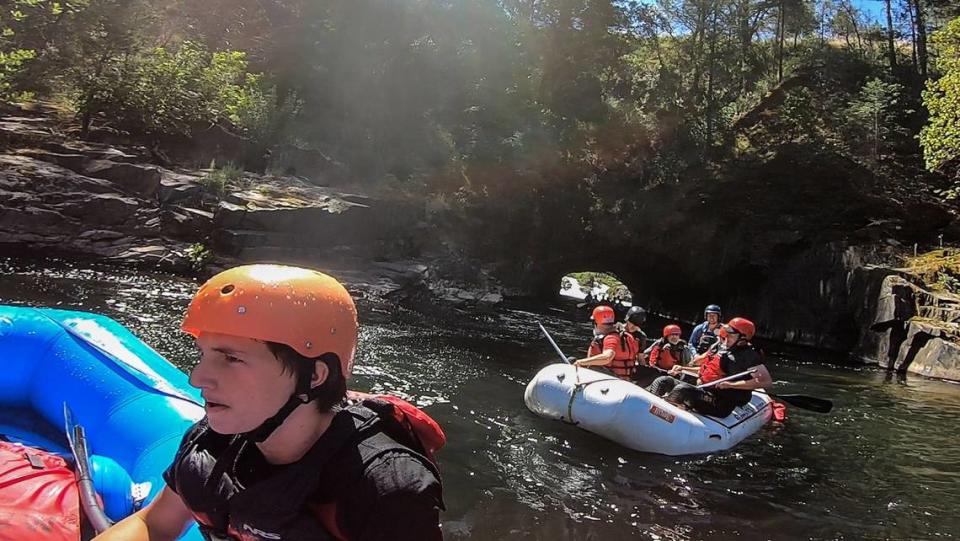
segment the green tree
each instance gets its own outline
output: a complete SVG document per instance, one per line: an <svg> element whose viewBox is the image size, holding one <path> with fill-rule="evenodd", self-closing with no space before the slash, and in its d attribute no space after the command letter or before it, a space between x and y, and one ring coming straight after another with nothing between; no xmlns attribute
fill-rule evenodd
<svg viewBox="0 0 960 541"><path fill-rule="evenodd" d="M859 92L851 101L846 110L848 122L853 129L854 138L859 134L872 143L872 155L875 161L880 161L884 144L896 135L903 134L904 130L901 123L902 115L912 112L902 110L904 87L896 83L889 83L877 78L873 78L866 82Z"/></svg>
<svg viewBox="0 0 960 541"><path fill-rule="evenodd" d="M0 50L0 101L5 101L15 97L13 85L11 81L21 72L27 62L35 57L36 53L30 49L14 49L7 52Z"/></svg>
<svg viewBox="0 0 960 541"><path fill-rule="evenodd" d="M16 97L17 93L16 82L28 66L29 62L36 58L38 41L31 30L44 27L51 17L63 14L63 8L57 3L44 0L9 0L0 9L0 101L6 101Z"/></svg>
<svg viewBox="0 0 960 541"><path fill-rule="evenodd" d="M949 162L960 159L960 16L949 22L946 27L932 35L932 41L938 52L936 67L940 74L940 79L928 81L926 89L923 93L923 102L929 112L929 123L920 131L920 142L923 149L926 168L932 171L940 169Z"/></svg>

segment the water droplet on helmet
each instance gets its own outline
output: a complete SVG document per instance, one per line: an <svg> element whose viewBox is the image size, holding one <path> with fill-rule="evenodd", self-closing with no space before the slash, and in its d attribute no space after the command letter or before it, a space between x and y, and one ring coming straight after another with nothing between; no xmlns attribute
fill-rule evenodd
<svg viewBox="0 0 960 541"><path fill-rule="evenodd" d="M244 306L240 306L237 308L237 312L240 314L245 314L246 312L246 307Z"/></svg>
<svg viewBox="0 0 960 541"><path fill-rule="evenodd" d="M334 327L333 329L332 327L330 331L331 335L335 335L336 333L336 328Z"/></svg>

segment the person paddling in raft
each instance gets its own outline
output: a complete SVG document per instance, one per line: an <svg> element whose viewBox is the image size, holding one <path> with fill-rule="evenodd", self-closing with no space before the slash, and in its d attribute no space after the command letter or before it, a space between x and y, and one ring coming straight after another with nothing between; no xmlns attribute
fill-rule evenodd
<svg viewBox="0 0 960 541"><path fill-rule="evenodd" d="M721 326L720 320L722 316L721 307L715 304L709 304L704 311L704 321L697 325L691 333L689 343L695 350L698 355L704 354L712 346L718 341L717 333Z"/></svg>
<svg viewBox="0 0 960 541"><path fill-rule="evenodd" d="M589 346L586 358L574 361L575 365L580 367L597 366L603 366L609 369L619 378L628 380L632 377L640 349L636 340L632 334L618 329L614 310L611 306L601 305L593 309L592 318L594 325L594 338Z"/></svg>
<svg viewBox="0 0 960 541"><path fill-rule="evenodd" d="M750 342L755 333L755 325L745 318L735 317L718 331L724 342L724 347L706 357L701 366L686 366L676 365L671 370L672 376L660 376L646 389L654 394L699 413L716 417L726 417L737 407L749 403L753 390L769 387L772 383L772 379L760 356ZM698 376L698 384L706 384L724 377L744 372L750 369L756 369L746 380L722 382L706 389L699 389L695 386L676 379L680 374L692 374Z"/></svg>
<svg viewBox="0 0 960 541"><path fill-rule="evenodd" d="M649 366L658 368L662 370L670 370L677 365L685 365L690 363L692 356L691 350L687 343L681 339L682 329L674 323L663 327L662 337L654 342L645 352Z"/></svg>
<svg viewBox="0 0 960 541"><path fill-rule="evenodd" d="M407 402L372 399L347 401L346 381L352 371L358 331L356 307L347 290L332 277L309 269L278 265L247 265L225 271L208 280L191 300L181 328L195 338L201 358L190 374L190 384L201 390L207 415L188 430L172 463L163 476L167 485L149 505L97 536L96 541L175 540L195 519L205 540L265 541L270 540L440 540L439 513L443 506L440 475L431 457L444 434L433 420Z"/></svg>

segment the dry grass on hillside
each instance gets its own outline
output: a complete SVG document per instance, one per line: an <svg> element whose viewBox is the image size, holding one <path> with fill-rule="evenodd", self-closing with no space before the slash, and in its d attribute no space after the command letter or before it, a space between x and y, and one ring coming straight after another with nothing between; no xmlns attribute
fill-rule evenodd
<svg viewBox="0 0 960 541"><path fill-rule="evenodd" d="M955 294L960 294L960 249L945 248L931 251L912 257L905 257L905 270L919 277L931 290Z"/></svg>

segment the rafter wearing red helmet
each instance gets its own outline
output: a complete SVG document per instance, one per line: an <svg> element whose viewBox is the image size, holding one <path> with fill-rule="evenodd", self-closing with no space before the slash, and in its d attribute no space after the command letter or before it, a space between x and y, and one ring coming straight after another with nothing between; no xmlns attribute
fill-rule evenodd
<svg viewBox="0 0 960 541"><path fill-rule="evenodd" d="M588 348L587 357L574 361L574 365L583 367L594 366L603 366L609 369L618 377L628 380L632 377L636 366L636 362L640 349L636 338L631 334L617 327L615 311L609 306L601 305L594 308L591 318L594 323L594 337Z"/></svg>
<svg viewBox="0 0 960 541"><path fill-rule="evenodd" d="M658 378L648 387L649 391L699 413L719 417L727 417L736 407L749 403L753 390L769 387L773 383L770 373L763 363L763 359L750 343L756 332L756 325L746 318L736 317L721 327L718 333L724 342L717 352L708 352L700 366L682 367L678 365L671 369L671 375ZM730 375L741 373L752 368L756 369L749 379L733 382L723 382L707 389L699 389L693 385L682 382L675 378L684 375L696 375L698 384L709 383Z"/></svg>

